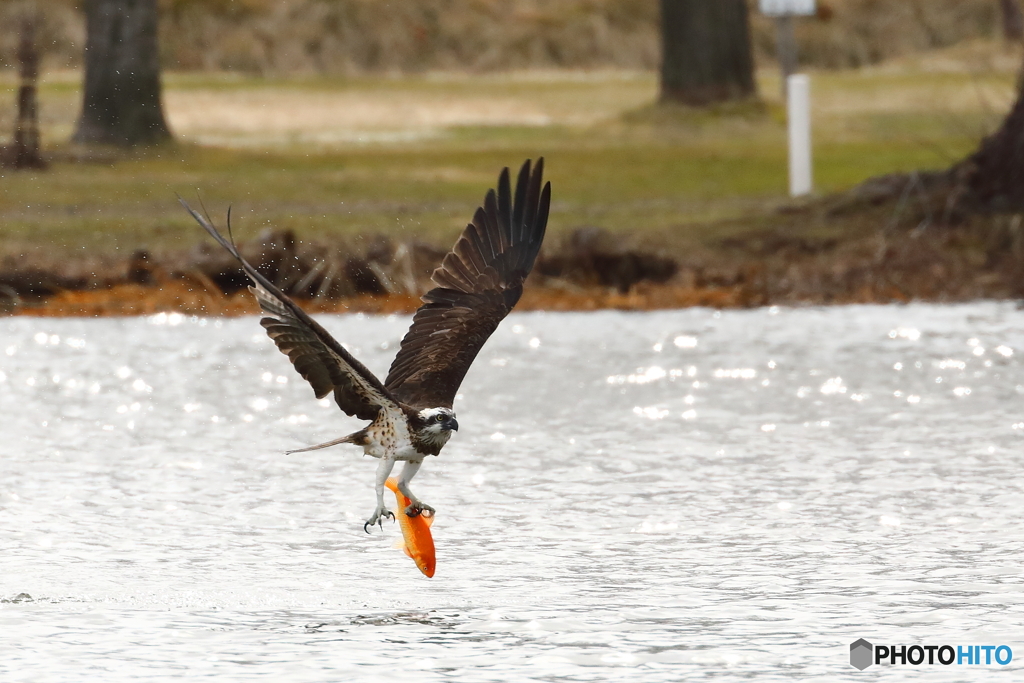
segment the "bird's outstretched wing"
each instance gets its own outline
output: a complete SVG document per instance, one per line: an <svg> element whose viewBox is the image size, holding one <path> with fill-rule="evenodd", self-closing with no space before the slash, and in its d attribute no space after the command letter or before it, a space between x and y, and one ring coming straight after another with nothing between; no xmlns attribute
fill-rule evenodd
<svg viewBox="0 0 1024 683"><path fill-rule="evenodd" d="M310 383L318 399L326 396L333 391L337 404L346 414L366 420L375 420L381 407L397 407L397 403L390 393L371 372L342 347L335 339L276 286L252 267L239 253L233 244L224 238L212 224L179 197L179 201L200 225L222 246L239 261L244 271L254 283L250 288L267 316L261 319L261 324L280 350L287 355L299 374Z"/></svg>
<svg viewBox="0 0 1024 683"><path fill-rule="evenodd" d="M543 158L532 169L528 159L518 174L514 198L510 188L509 169L504 169L499 178L497 192L490 190L468 226L431 277L436 286L425 295L386 379L385 386L396 398L413 407L451 407L458 389L470 366L487 339L519 300L525 279L532 269L545 233L550 203L550 182L542 186Z"/></svg>

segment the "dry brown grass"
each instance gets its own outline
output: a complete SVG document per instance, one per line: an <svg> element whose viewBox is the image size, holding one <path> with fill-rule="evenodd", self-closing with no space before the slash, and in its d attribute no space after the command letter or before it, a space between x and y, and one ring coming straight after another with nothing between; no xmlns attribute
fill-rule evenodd
<svg viewBox="0 0 1024 683"><path fill-rule="evenodd" d="M150 315L167 312L204 316L225 316L254 315L260 312L253 297L244 291L230 296L199 290L185 283L166 283L158 287L137 285L120 285L109 289L85 291L67 291L47 299L8 310L11 314L44 317L86 317ZM529 287L517 307L518 311L586 311L606 309L625 310L654 310L701 306L717 308L739 308L762 304L741 285L699 287L683 285L645 285L641 284L624 293L598 288L570 291L560 288ZM386 296L364 295L324 301L300 300L299 304L310 313L332 313L413 314L421 302L417 297L392 293ZM910 298L894 287L888 286L879 292L865 286L843 303L864 303L904 301Z"/></svg>
<svg viewBox="0 0 1024 683"><path fill-rule="evenodd" d="M47 317L76 316L88 317L149 315L162 312L176 312L192 315L234 316L260 313L253 296L244 290L228 297L216 290L210 291L187 281L167 281L153 286L124 284L106 289L77 291L65 291L40 301L31 302L8 311L16 314ZM360 295L341 300L317 301L300 301L303 308L312 312L360 312L384 314L395 313L410 313L419 306L419 298L402 295L378 296Z"/></svg>

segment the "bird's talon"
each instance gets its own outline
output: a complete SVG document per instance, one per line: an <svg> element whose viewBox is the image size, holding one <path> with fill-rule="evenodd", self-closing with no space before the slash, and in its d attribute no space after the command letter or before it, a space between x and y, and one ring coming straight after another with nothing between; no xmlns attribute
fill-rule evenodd
<svg viewBox="0 0 1024 683"><path fill-rule="evenodd" d="M426 517L433 517L435 510L430 506L420 502L416 502L409 505L405 510L406 517L415 517L422 514Z"/></svg>
<svg viewBox="0 0 1024 683"><path fill-rule="evenodd" d="M395 516L391 511L385 508L381 508L380 510L376 511L372 517L364 524L364 532L369 533L369 527L375 525L379 525L382 531L383 529L383 518L391 518L394 522Z"/></svg>

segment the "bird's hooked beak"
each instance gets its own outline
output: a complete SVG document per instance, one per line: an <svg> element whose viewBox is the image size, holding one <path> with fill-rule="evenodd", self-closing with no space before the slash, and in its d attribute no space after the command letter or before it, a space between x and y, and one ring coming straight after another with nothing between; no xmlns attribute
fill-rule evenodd
<svg viewBox="0 0 1024 683"><path fill-rule="evenodd" d="M444 424L445 429L452 431L458 431L458 421L454 418L449 418Z"/></svg>

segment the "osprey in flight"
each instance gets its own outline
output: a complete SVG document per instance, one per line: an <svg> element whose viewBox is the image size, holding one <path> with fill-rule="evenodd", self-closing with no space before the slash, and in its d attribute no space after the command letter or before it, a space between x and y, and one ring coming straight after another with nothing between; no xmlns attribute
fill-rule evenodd
<svg viewBox="0 0 1024 683"><path fill-rule="evenodd" d="M280 350L287 355L297 371L310 383L318 400L332 393L339 407L347 414L371 422L365 428L338 439L292 452L308 451L345 443L363 446L364 453L380 459L376 474L376 510L364 525L364 531L394 514L384 505L384 485L397 461L404 461L397 487L411 502L404 512L410 516L435 512L409 491L409 484L427 455L437 455L458 427L452 404L461 382L484 343L520 299L526 277L530 273L544 237L550 204L550 183L542 184L543 158L532 168L529 159L519 172L514 195L511 190L508 167L500 174L497 191L490 190L454 247L431 276L436 287L422 297L423 302L383 383L282 291L252 267L209 221L181 201L198 223L239 262L253 284L250 288L266 315L260 322Z"/></svg>

